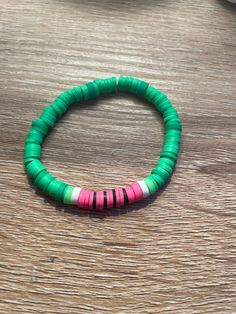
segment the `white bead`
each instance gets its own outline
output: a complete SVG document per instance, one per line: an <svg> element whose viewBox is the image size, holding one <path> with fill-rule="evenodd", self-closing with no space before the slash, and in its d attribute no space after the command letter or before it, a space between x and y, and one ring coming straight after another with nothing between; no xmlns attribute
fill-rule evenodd
<svg viewBox="0 0 236 314"><path fill-rule="evenodd" d="M71 200L71 204L77 204L78 200L81 190L81 188L75 187L72 193Z"/></svg>
<svg viewBox="0 0 236 314"><path fill-rule="evenodd" d="M143 192L143 197L145 198L149 196L150 195L149 190L147 186L144 181L138 181L138 183L140 186Z"/></svg>

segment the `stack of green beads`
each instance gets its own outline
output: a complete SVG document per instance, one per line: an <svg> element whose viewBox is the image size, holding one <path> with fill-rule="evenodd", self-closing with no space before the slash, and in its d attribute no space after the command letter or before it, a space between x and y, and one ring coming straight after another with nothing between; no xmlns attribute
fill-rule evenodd
<svg viewBox="0 0 236 314"><path fill-rule="evenodd" d="M39 188L44 192L58 200L68 204L77 204L79 208L94 209L100 209L123 206L127 203L132 203L157 192L166 182L173 172L178 156L182 128L180 119L176 110L172 105L168 98L161 92L147 83L136 78L120 76L118 80L114 77L106 79L98 79L81 86L74 88L63 93L49 106L44 108L39 118L33 121L25 142L24 161L28 175L33 178L35 186ZM112 93L117 91L122 92L130 92L151 102L155 107L162 114L165 127L165 139L163 149L158 160L157 165L145 179L132 183L128 188L118 188L101 192L94 192L71 186L57 179L49 173L40 160L42 143L49 130L53 128L57 120L60 119L67 110L73 103L96 98L103 94Z"/></svg>

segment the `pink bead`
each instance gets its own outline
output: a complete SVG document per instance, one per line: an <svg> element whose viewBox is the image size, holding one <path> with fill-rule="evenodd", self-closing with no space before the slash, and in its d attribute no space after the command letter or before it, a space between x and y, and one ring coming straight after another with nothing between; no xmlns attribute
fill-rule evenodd
<svg viewBox="0 0 236 314"><path fill-rule="evenodd" d="M95 192L91 191L89 196L88 207L90 209L94 208L93 207L93 199L94 193Z"/></svg>
<svg viewBox="0 0 236 314"><path fill-rule="evenodd" d="M83 208L88 209L89 205L89 199L91 191L87 190L85 190L84 203Z"/></svg>
<svg viewBox="0 0 236 314"><path fill-rule="evenodd" d="M113 194L111 190L108 190L107 193L107 208L112 208L113 206L113 202L114 204L113 199Z"/></svg>
<svg viewBox="0 0 236 314"><path fill-rule="evenodd" d="M127 186L129 187L125 188L127 195L128 199L128 203L134 203L136 198L136 197L132 188L130 187L132 186Z"/></svg>
<svg viewBox="0 0 236 314"><path fill-rule="evenodd" d="M143 199L143 192L139 184L137 183L139 182L133 182L135 183L131 183L130 186L133 190L135 195L135 201L139 201L139 200Z"/></svg>
<svg viewBox="0 0 236 314"><path fill-rule="evenodd" d="M84 204L86 192L86 190L82 189L79 195L79 197L77 202L77 206L80 208L84 208Z"/></svg>
<svg viewBox="0 0 236 314"><path fill-rule="evenodd" d="M125 205L124 204L124 197L123 192L121 188L117 188L115 189L116 195L116 205L117 207Z"/></svg>
<svg viewBox="0 0 236 314"><path fill-rule="evenodd" d="M104 209L104 195L103 191L100 191L96 193L96 209L100 209L100 210Z"/></svg>

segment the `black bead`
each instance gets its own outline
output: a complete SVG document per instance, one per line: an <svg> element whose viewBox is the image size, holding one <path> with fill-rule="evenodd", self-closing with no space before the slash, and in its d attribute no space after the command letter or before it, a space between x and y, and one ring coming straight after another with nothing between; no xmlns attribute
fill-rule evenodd
<svg viewBox="0 0 236 314"><path fill-rule="evenodd" d="M93 197L93 209L96 209L96 192L94 192Z"/></svg>
<svg viewBox="0 0 236 314"><path fill-rule="evenodd" d="M113 197L113 204L115 208L116 206L116 194L115 189L112 189Z"/></svg>
<svg viewBox="0 0 236 314"><path fill-rule="evenodd" d="M107 192L106 191L102 192L104 193L104 209L108 208L107 207Z"/></svg>
<svg viewBox="0 0 236 314"><path fill-rule="evenodd" d="M122 188L124 197L124 204L126 205L128 202L128 198L125 188Z"/></svg>

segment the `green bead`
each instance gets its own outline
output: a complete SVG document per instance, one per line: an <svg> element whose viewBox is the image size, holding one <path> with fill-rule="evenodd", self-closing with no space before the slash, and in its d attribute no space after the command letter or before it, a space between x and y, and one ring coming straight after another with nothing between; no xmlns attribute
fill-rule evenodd
<svg viewBox="0 0 236 314"><path fill-rule="evenodd" d="M97 98L100 94L100 92L98 87L94 82L90 82L86 84L86 85L88 89L88 99L93 99Z"/></svg>
<svg viewBox="0 0 236 314"><path fill-rule="evenodd" d="M74 99L74 102L81 102L79 101L83 100L83 95L81 87L79 86L80 87L76 87L70 90L70 91L73 95Z"/></svg>
<svg viewBox="0 0 236 314"><path fill-rule="evenodd" d="M165 135L165 143L170 142L180 143L181 137L177 135L174 135L169 134Z"/></svg>
<svg viewBox="0 0 236 314"><path fill-rule="evenodd" d="M167 158L168 158L172 160L176 163L178 156L177 154L170 152L166 151L162 151L160 155L161 159L162 157Z"/></svg>
<svg viewBox="0 0 236 314"><path fill-rule="evenodd" d="M56 113L57 118L58 118L62 117L65 112L66 112L67 108L65 104L59 99L57 99L51 103L50 108L53 109L54 113L55 115Z"/></svg>
<svg viewBox="0 0 236 314"><path fill-rule="evenodd" d="M160 158L158 162L158 166L159 164L163 165L162 164L168 165L171 169L173 169L175 165L175 161L174 160L167 157L160 157Z"/></svg>
<svg viewBox="0 0 236 314"><path fill-rule="evenodd" d="M26 170L30 177L36 178L37 175L42 171L46 169L44 166L39 160L35 159L26 166Z"/></svg>
<svg viewBox="0 0 236 314"><path fill-rule="evenodd" d="M32 128L31 128L28 134L26 139L26 143L32 143L39 144L41 145L43 141L44 137L42 133L37 130L36 130Z"/></svg>
<svg viewBox="0 0 236 314"><path fill-rule="evenodd" d="M165 117L163 113L163 117L164 123L168 123L167 122L172 120L175 119L179 119L179 118L178 114L173 113L171 114L170 114L166 116Z"/></svg>
<svg viewBox="0 0 236 314"><path fill-rule="evenodd" d="M83 100L88 100L89 98L89 93L87 85L86 84L81 86L80 87L82 92Z"/></svg>
<svg viewBox="0 0 236 314"><path fill-rule="evenodd" d="M116 77L113 77L109 78L104 80L104 81L106 85L106 92L108 93L112 93L117 91L117 81Z"/></svg>
<svg viewBox="0 0 236 314"><path fill-rule="evenodd" d="M157 167L159 167L163 169L169 173L170 175L173 171L173 167L174 165L172 166L168 163L164 162L160 159L157 164Z"/></svg>
<svg viewBox="0 0 236 314"><path fill-rule="evenodd" d="M147 186L149 190L150 194L154 194L158 189L158 186L156 182L152 177L150 174L148 177L147 177L143 180Z"/></svg>
<svg viewBox="0 0 236 314"><path fill-rule="evenodd" d="M24 154L24 160L29 159L27 158L40 159L41 155L41 151L26 151L25 149Z"/></svg>
<svg viewBox="0 0 236 314"><path fill-rule="evenodd" d="M153 100L153 103L156 108L159 109L159 105L160 107L161 102L168 100L166 96L166 95L159 91L157 91L156 95Z"/></svg>
<svg viewBox="0 0 236 314"><path fill-rule="evenodd" d="M44 137L47 133L49 128L48 129L48 125L41 119L39 118L35 120L32 123L32 128L35 130L39 131Z"/></svg>
<svg viewBox="0 0 236 314"><path fill-rule="evenodd" d="M173 107L170 101L166 98L167 99L162 100L158 105L158 108L161 113L164 114L164 112Z"/></svg>
<svg viewBox="0 0 236 314"><path fill-rule="evenodd" d="M47 188L47 192L50 196L54 197L58 200L61 200L64 190L67 186L67 184L56 179L55 179L51 181Z"/></svg>
<svg viewBox="0 0 236 314"><path fill-rule="evenodd" d="M57 119L57 117L55 113L52 108L48 107L46 107L42 112L40 116L40 119L44 121L48 126L49 128L53 128L53 126L54 126Z"/></svg>
<svg viewBox="0 0 236 314"><path fill-rule="evenodd" d="M166 130L171 129L173 129L180 130L181 132L182 128L181 123L179 119L175 119L171 120L165 123L165 128Z"/></svg>
<svg viewBox="0 0 236 314"><path fill-rule="evenodd" d="M146 91L145 96L145 97L148 101L153 102L153 99L158 95L159 91L155 88L153 86L149 85Z"/></svg>
<svg viewBox="0 0 236 314"><path fill-rule="evenodd" d="M133 92L131 93L136 94L136 91L139 84L139 80L135 78L134 77L131 81L130 92Z"/></svg>
<svg viewBox="0 0 236 314"><path fill-rule="evenodd" d="M137 96L141 97L145 96L147 88L149 87L149 84L141 80L137 80L139 81L138 87L137 85L136 92Z"/></svg>
<svg viewBox="0 0 236 314"><path fill-rule="evenodd" d="M175 154L178 155L179 150L179 146L176 144L164 144L163 151L164 152L170 152Z"/></svg>
<svg viewBox="0 0 236 314"><path fill-rule="evenodd" d="M126 86L126 77L122 76L119 77L119 78L117 87L118 91L125 91L127 87Z"/></svg>
<svg viewBox="0 0 236 314"><path fill-rule="evenodd" d="M120 76L118 83L118 89L119 91L132 92L132 84L134 79L130 77Z"/></svg>
<svg viewBox="0 0 236 314"><path fill-rule="evenodd" d="M181 137L181 130L171 129L165 129L165 136L168 136Z"/></svg>
<svg viewBox="0 0 236 314"><path fill-rule="evenodd" d="M155 182L159 188L163 186L164 185L166 181L159 175L157 174L151 173L152 178Z"/></svg>
<svg viewBox="0 0 236 314"><path fill-rule="evenodd" d="M23 161L24 165L26 166L31 162L34 160L38 159L39 158L31 157L26 157L28 158L24 158Z"/></svg>
<svg viewBox="0 0 236 314"><path fill-rule="evenodd" d="M41 151L41 145L33 143L25 143L25 151Z"/></svg>
<svg viewBox="0 0 236 314"><path fill-rule="evenodd" d="M36 177L37 182L37 186L42 189L43 192L47 192L47 189L49 185L51 182L51 181L55 180L55 177L50 174L51 173L46 172L40 179L41 180L37 180L37 179Z"/></svg>
<svg viewBox="0 0 236 314"><path fill-rule="evenodd" d="M35 186L37 187L41 187L40 184L41 179L46 175L48 174L47 170L45 168L44 170L40 172L37 176L34 181Z"/></svg>
<svg viewBox="0 0 236 314"><path fill-rule="evenodd" d="M163 168L159 166L158 166L152 170L151 173L152 174L154 174L160 176L164 181L164 182L170 177L170 173Z"/></svg>
<svg viewBox="0 0 236 314"><path fill-rule="evenodd" d="M56 99L57 100L58 100L64 103L65 107L68 109L69 107L75 100L73 93L70 92L70 90L65 92L64 92L59 95Z"/></svg>
<svg viewBox="0 0 236 314"><path fill-rule="evenodd" d="M64 190L63 201L65 204L70 204L72 195L74 188L73 186L66 186L68 187Z"/></svg>

